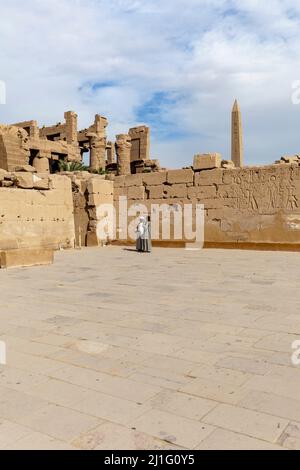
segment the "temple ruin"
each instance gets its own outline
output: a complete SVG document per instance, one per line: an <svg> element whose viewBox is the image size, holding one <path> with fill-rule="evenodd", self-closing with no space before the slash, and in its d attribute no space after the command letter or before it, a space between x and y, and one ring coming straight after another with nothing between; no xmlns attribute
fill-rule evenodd
<svg viewBox="0 0 300 470"><path fill-rule="evenodd" d="M117 136L114 142L107 139L108 120L98 113L90 127L79 131L77 114L71 111L65 112L65 122L46 127L39 127L35 120L0 126L0 190L1 212L0 251L21 250L53 250L86 246L101 246L108 243L132 243L131 239L121 241L119 222L121 218L120 198L125 198L130 206L137 207L140 203L149 208L153 205L166 204L177 213L186 204L203 204L205 213L205 247L213 247L298 250L300 246L300 155L284 156L267 166L245 167L243 161L243 142L241 112L239 105L235 101L232 113L232 160L224 160L219 153L197 153L186 168L176 170L161 168L158 160L151 158L150 129L146 125L132 128ZM113 240L109 231L105 237L99 237L98 227L109 215L100 211L102 204L110 204L117 210L116 235ZM182 245L186 241L183 234L180 244L171 233L168 240L158 240L153 242L165 246ZM89 154L89 166L82 166L85 154ZM63 163L75 164L73 170L66 169Z"/></svg>

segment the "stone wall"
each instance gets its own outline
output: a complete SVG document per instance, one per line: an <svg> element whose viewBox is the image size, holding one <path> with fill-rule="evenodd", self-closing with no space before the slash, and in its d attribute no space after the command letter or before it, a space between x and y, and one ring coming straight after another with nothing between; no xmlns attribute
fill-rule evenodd
<svg viewBox="0 0 300 470"><path fill-rule="evenodd" d="M49 176L27 173L16 173L12 175L2 173L0 179L1 183L0 192L0 250L6 250L22 248L41 248L48 249L73 248L75 239L72 192L70 179L63 176Z"/></svg>
<svg viewBox="0 0 300 470"><path fill-rule="evenodd" d="M53 175L33 173L31 167L25 166L23 171L13 172L0 171L0 251L21 248L48 249L71 248L78 246L101 246L115 240L109 233L100 236L98 231L99 227L109 215L100 211L104 204L114 204L119 216L119 196L126 196L129 206L133 204L133 210L142 203L150 213L153 204L158 205L167 204L171 209L173 221L173 213L186 204L203 204L205 215L205 245L215 247L227 247L300 249L300 164L282 164L263 167L235 168L230 169L218 168L195 170L191 168L139 174L116 177L111 181L102 176L84 172L65 175ZM171 232L169 239L155 241L161 245L176 244L180 245L189 241L184 238L174 241L173 226ZM121 243L128 242L128 238L121 240L122 228L117 220L116 232ZM132 214L128 221L130 223L135 220L137 214Z"/></svg>
<svg viewBox="0 0 300 470"><path fill-rule="evenodd" d="M68 175L72 181L74 209L75 234L76 244L77 247L88 246L103 246L109 242L109 237L108 233L101 236L98 232L98 228L105 217L105 213L102 213L101 206L107 204L113 206L113 182L106 180L104 176L90 174L83 172L73 173Z"/></svg>
<svg viewBox="0 0 300 470"><path fill-rule="evenodd" d="M218 168L195 171L191 168L179 170L117 177L114 184L114 195L115 205L118 211L120 196L127 196L129 205L141 203L146 205L149 211L151 204L162 204L181 205L192 203L204 204L205 212L205 240L206 246L215 246L234 247L238 245L248 247L255 246L300 247L300 165L272 165L264 167L255 167L230 169ZM169 242L173 240L171 235Z"/></svg>
<svg viewBox="0 0 300 470"><path fill-rule="evenodd" d="M10 126L0 125L0 169L8 170L12 170L18 165L22 165L28 163L29 157L29 148L27 144L27 135L26 131L17 127Z"/></svg>

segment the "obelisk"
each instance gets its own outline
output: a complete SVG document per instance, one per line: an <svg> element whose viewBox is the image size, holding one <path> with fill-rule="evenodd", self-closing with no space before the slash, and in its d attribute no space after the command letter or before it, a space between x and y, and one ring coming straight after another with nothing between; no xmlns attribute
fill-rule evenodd
<svg viewBox="0 0 300 470"><path fill-rule="evenodd" d="M231 158L234 163L236 167L242 167L244 158L243 141L243 137L242 120L240 108L237 100L235 100L232 112L232 154Z"/></svg>

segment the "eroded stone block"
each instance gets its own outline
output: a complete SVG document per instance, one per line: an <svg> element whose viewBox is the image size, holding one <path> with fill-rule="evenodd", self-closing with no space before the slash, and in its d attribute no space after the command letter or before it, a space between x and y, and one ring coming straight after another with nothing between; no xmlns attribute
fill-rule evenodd
<svg viewBox="0 0 300 470"><path fill-rule="evenodd" d="M154 173L143 174L143 182L148 186L156 185L160 185L164 184L167 180L167 172L152 172Z"/></svg>
<svg viewBox="0 0 300 470"><path fill-rule="evenodd" d="M143 176L145 175L139 174L131 174L133 175L128 175L126 176L124 181L124 185L128 187L133 186L141 186L143 183Z"/></svg>
<svg viewBox="0 0 300 470"><path fill-rule="evenodd" d="M195 155L194 159L193 166L194 171L204 170L205 169L209 169L220 168L221 166L221 154L217 153L210 153L208 154L201 154Z"/></svg>
<svg viewBox="0 0 300 470"><path fill-rule="evenodd" d="M18 187L24 189L32 189L33 187L33 177L32 173L27 173L23 172L25 173L16 173L15 176L15 182Z"/></svg>
<svg viewBox="0 0 300 470"><path fill-rule="evenodd" d="M36 249L18 249L14 250L6 250L0 252L0 267L3 268L26 267L32 266L43 265L48 265L53 263L54 258L54 254L53 250L43 249L44 250Z"/></svg>
<svg viewBox="0 0 300 470"><path fill-rule="evenodd" d="M194 173L192 169L183 169L179 170L169 170L167 173L167 182L171 184L178 183L192 183L194 180Z"/></svg>
<svg viewBox="0 0 300 470"><path fill-rule="evenodd" d="M143 200L145 196L145 190L144 186L132 186L128 188L128 199L130 199L139 200L139 199Z"/></svg>
<svg viewBox="0 0 300 470"><path fill-rule="evenodd" d="M226 170L220 169L213 169L209 170L203 170L199 172L195 173L195 185L206 185L217 184L221 184L222 182L223 172Z"/></svg>
<svg viewBox="0 0 300 470"><path fill-rule="evenodd" d="M162 185L159 185L155 186L149 186L149 198L152 199L162 199L164 196L164 186Z"/></svg>
<svg viewBox="0 0 300 470"><path fill-rule="evenodd" d="M19 165L15 167L15 171L18 172L24 172L35 173L37 171L33 166L29 165Z"/></svg>
<svg viewBox="0 0 300 470"><path fill-rule="evenodd" d="M216 197L217 193L217 191L216 186L212 185L210 186L193 186L188 188L188 197L191 199L195 199L193 198L200 199L208 199Z"/></svg>

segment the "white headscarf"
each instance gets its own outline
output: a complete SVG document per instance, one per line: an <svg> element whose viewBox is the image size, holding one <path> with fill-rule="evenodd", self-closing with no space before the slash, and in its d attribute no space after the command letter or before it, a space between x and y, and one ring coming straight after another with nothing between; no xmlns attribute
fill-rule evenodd
<svg viewBox="0 0 300 470"><path fill-rule="evenodd" d="M146 218L144 216L140 216L139 221L140 219L140 221L137 228L137 232L138 232L140 236L143 236L145 232L145 230Z"/></svg>

